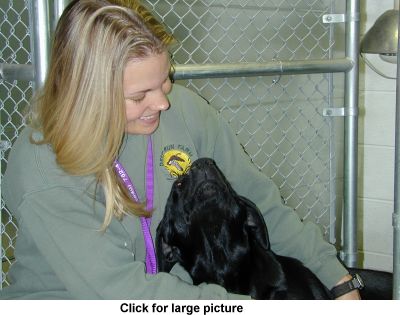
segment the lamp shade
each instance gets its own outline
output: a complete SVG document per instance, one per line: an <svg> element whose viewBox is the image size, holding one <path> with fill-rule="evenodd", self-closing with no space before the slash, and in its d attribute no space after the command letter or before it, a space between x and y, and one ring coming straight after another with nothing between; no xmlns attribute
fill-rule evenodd
<svg viewBox="0 0 400 315"><path fill-rule="evenodd" d="M388 10L381 15L376 21L369 31L365 35L362 40L360 44L360 50L362 53L383 54L387 54L389 55L397 53L398 37L398 26L399 10Z"/></svg>

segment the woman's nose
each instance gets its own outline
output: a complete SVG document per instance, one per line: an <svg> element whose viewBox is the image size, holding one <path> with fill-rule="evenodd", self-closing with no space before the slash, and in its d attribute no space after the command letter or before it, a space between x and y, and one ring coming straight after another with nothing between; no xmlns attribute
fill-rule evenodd
<svg viewBox="0 0 400 315"><path fill-rule="evenodd" d="M159 95L158 95L152 100L151 107L153 110L164 111L168 109L170 105L169 101L166 95L162 92L160 92Z"/></svg>

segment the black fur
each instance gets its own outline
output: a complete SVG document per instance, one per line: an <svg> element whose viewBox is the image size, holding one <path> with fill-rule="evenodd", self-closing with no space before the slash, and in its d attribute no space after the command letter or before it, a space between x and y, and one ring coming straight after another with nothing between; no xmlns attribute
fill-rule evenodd
<svg viewBox="0 0 400 315"><path fill-rule="evenodd" d="M164 216L157 229L156 244L159 270L169 272L175 263L179 263L188 271L196 285L204 282L218 284L226 288L229 292L251 296L256 299L331 299L330 293L311 271L296 259L280 256L271 251L266 224L259 210L253 202L237 194L212 159L203 158L194 162L189 171L174 182L167 202Z"/></svg>
<svg viewBox="0 0 400 315"><path fill-rule="evenodd" d="M189 172L174 183L166 205L165 214L157 230L156 240L159 266L160 271L169 271L176 262L180 263L190 274L195 285L203 282L220 284L230 292L249 295L257 299L300 299L329 298L328 292L315 276L297 260L276 255L271 251L266 226L262 216L254 203L236 193L212 159L200 159L194 162Z"/></svg>

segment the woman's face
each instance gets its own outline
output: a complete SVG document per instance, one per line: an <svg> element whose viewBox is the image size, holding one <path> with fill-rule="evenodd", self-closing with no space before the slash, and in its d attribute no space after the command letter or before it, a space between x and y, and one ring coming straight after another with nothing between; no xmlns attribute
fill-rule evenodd
<svg viewBox="0 0 400 315"><path fill-rule="evenodd" d="M152 134L157 128L159 124L160 112L168 109L170 105L166 95L170 92L172 85L169 77L170 63L168 54L165 52L161 54L151 55L142 59L135 59L128 62L124 71L123 86L125 101L127 122L125 130L130 134L141 134L145 135Z"/></svg>

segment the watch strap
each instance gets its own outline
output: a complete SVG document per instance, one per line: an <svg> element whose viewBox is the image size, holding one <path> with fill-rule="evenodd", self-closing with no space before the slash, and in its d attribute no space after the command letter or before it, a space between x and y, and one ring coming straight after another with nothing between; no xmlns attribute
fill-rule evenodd
<svg viewBox="0 0 400 315"><path fill-rule="evenodd" d="M336 298L354 290L358 289L359 290L363 288L364 284L361 277L357 274L353 274L351 279L332 288L331 292L334 298Z"/></svg>

